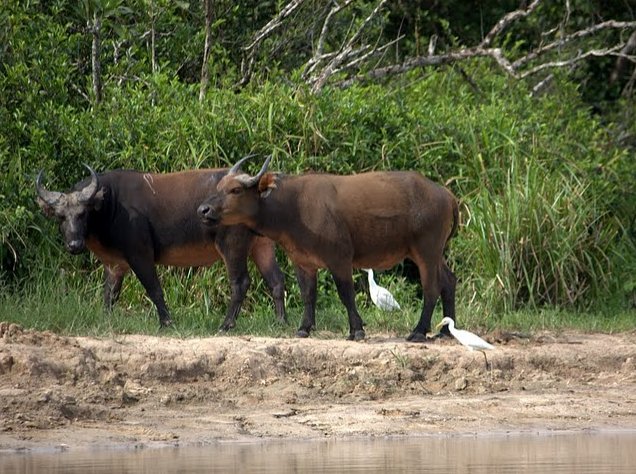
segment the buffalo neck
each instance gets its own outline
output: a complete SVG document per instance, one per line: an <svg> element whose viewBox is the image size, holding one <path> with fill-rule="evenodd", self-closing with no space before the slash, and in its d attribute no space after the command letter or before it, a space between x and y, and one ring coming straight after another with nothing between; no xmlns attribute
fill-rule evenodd
<svg viewBox="0 0 636 474"><path fill-rule="evenodd" d="M89 217L88 233L97 237L101 240L104 236L109 234L112 229L112 223L117 210L115 192L111 186L105 184L100 186L103 191L103 199L98 209L94 209L90 212Z"/></svg>
<svg viewBox="0 0 636 474"><path fill-rule="evenodd" d="M277 187L266 197L259 197L259 203L258 212L253 225L254 230L274 240L279 239L281 235L287 232L291 224L299 221L299 210L298 206L299 192L298 184L294 177L286 176L280 176L277 182Z"/></svg>

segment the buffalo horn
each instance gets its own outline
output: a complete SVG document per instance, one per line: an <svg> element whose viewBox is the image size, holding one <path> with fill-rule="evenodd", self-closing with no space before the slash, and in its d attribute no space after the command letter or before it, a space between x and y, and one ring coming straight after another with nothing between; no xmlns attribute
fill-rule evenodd
<svg viewBox="0 0 636 474"><path fill-rule="evenodd" d="M232 166L228 173L229 174L237 174L241 166L245 161L254 156L256 155L254 154L250 154L242 158Z"/></svg>
<svg viewBox="0 0 636 474"><path fill-rule="evenodd" d="M41 183L43 174L43 170L40 170L36 179L36 188L38 195L44 202L50 206L54 206L63 195L63 193L57 192L49 191L44 188Z"/></svg>
<svg viewBox="0 0 636 474"><path fill-rule="evenodd" d="M246 187L250 187L253 186L258 183L261 178L265 173L272 158L272 155L269 155L265 161L261 169L256 176L252 177L247 180L246 179L243 183Z"/></svg>
<svg viewBox="0 0 636 474"><path fill-rule="evenodd" d="M88 169L91 174L91 182L80 191L78 191L79 196L79 200L85 202L90 200L96 193L98 189L98 178L96 173L89 165L85 164L83 165Z"/></svg>

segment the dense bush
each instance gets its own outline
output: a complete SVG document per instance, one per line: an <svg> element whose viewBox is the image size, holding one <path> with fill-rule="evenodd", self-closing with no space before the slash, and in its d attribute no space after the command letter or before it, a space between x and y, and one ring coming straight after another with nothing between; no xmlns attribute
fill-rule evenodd
<svg viewBox="0 0 636 474"><path fill-rule="evenodd" d="M3 108L0 149L2 179L0 183L0 249L2 284L16 292L36 281L55 279L61 267L73 283L89 281L87 289L97 295L100 280L90 259L65 256L54 225L42 216L35 203L34 177L39 169L45 169L48 187L66 189L86 173L80 163L88 163L98 170L129 168L166 172L190 168L226 166L247 153L274 154L273 169L293 174L310 170L349 173L378 169L415 169L449 186L461 200L463 225L448 254L460 279L459 296L463 304L488 313L538 306L585 307L606 302L610 296L623 298L633 289L636 254L634 246L634 161L625 150L613 144L603 128L581 103L576 89L564 82L543 98L531 98L523 83L510 81L490 72L485 64L477 61L466 70L476 79L478 91L454 70L413 74L391 85L328 89L320 96L309 95L304 88L270 84L237 94L224 90L211 90L204 102L198 102L198 90L159 74L122 88L112 87L100 107L88 108L43 99L33 113L20 117L28 97L14 97L12 108ZM165 272L169 305L206 301L213 305L226 303L225 271L220 265L207 272L204 285L191 284L191 272ZM144 294L134 282L123 299L134 303ZM289 286L295 283L287 266Z"/></svg>

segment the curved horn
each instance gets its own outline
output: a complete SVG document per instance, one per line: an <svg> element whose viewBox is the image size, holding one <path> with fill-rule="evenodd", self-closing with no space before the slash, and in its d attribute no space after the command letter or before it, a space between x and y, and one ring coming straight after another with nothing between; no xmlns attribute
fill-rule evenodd
<svg viewBox="0 0 636 474"><path fill-rule="evenodd" d="M270 154L266 159L261 169L258 173L258 174L253 177L251 177L247 180L244 183L246 187L250 187L253 186L258 183L261 178L265 173L271 160L273 155Z"/></svg>
<svg viewBox="0 0 636 474"><path fill-rule="evenodd" d="M50 206L55 206L58 201L63 195L63 193L50 191L47 190L43 187L41 182L43 174L43 170L40 170L36 179L36 188L38 196L47 204Z"/></svg>
<svg viewBox="0 0 636 474"><path fill-rule="evenodd" d="M88 169L91 174L91 182L80 191L78 191L79 199L84 202L90 200L96 193L98 189L98 178L96 173L89 165L85 164L83 165Z"/></svg>
<svg viewBox="0 0 636 474"><path fill-rule="evenodd" d="M242 164L248 159L256 155L254 154L250 154L242 158L232 166L228 173L229 174L237 174Z"/></svg>

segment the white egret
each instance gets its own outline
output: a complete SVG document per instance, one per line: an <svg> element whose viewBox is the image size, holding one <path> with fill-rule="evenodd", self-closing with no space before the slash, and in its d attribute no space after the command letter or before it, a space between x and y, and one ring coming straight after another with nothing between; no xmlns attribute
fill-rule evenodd
<svg viewBox="0 0 636 474"><path fill-rule="evenodd" d="M477 335L466 330L456 329L454 320L449 317L444 317L436 327L438 329L445 325L447 325L452 336L456 339L463 345L472 351L475 350L480 351L484 356L487 369L489 366L485 351L495 349L495 347Z"/></svg>
<svg viewBox="0 0 636 474"><path fill-rule="evenodd" d="M369 274L368 275L369 290L373 303L381 309L386 311L401 310L400 306L391 293L385 288L377 284L374 279L373 269L362 269Z"/></svg>

